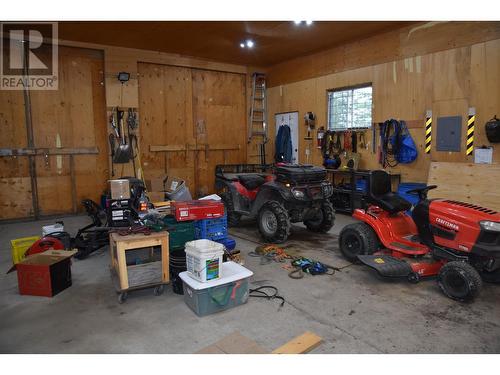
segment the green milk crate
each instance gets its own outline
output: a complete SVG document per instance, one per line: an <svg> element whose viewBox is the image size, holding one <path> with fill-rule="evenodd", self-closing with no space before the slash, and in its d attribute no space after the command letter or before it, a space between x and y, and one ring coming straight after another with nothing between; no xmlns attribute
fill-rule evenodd
<svg viewBox="0 0 500 375"><path fill-rule="evenodd" d="M174 217L168 217L163 218L164 223L169 234L169 251L184 249L186 242L193 241L195 238L195 231L194 222L192 221L177 222Z"/></svg>

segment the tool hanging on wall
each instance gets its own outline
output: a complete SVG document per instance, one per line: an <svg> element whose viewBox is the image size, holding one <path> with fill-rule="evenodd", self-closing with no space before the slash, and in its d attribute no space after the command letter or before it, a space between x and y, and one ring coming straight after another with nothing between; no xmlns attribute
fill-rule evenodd
<svg viewBox="0 0 500 375"><path fill-rule="evenodd" d="M368 148L368 143L366 141L366 136L365 131L363 131L359 133L359 140L360 148L367 150Z"/></svg>
<svg viewBox="0 0 500 375"><path fill-rule="evenodd" d="M372 154L375 154L376 152L376 125L374 122L372 125Z"/></svg>
<svg viewBox="0 0 500 375"><path fill-rule="evenodd" d="M139 122L136 110L133 108L128 108L127 115L127 124L129 128L129 130L132 130L133 131L137 129L139 125Z"/></svg>
<svg viewBox="0 0 500 375"><path fill-rule="evenodd" d="M350 131L345 131L343 134L344 139L344 143L343 148L344 155L347 155L347 151L350 151L352 146L352 132Z"/></svg>
<svg viewBox="0 0 500 375"><path fill-rule="evenodd" d="M318 149L322 149L322 145L324 136L325 135L325 131L323 126L322 126L318 129L317 134L317 147Z"/></svg>
<svg viewBox="0 0 500 375"><path fill-rule="evenodd" d="M127 143L125 131L124 126L124 111L119 109L116 112L117 116L118 128L119 128L120 138L119 137L120 142L118 146L115 151L114 163L118 164L127 163L131 160L131 149L130 144Z"/></svg>
<svg viewBox="0 0 500 375"><path fill-rule="evenodd" d="M307 112L304 117L306 126L307 126L307 135L303 138L306 142L305 157L306 155L306 163L309 163L309 157L311 152L312 140L313 139L311 135L312 130L315 128L315 124L316 116L313 112Z"/></svg>
<svg viewBox="0 0 500 375"><path fill-rule="evenodd" d="M339 156L341 149L341 141L340 139L341 133L330 130L327 130L324 134L322 139L321 146L322 155L324 160L323 165L327 168L338 169L341 164L341 160Z"/></svg>
<svg viewBox="0 0 500 375"><path fill-rule="evenodd" d="M357 153L357 135L356 131L352 131L351 136L351 149L353 153Z"/></svg>

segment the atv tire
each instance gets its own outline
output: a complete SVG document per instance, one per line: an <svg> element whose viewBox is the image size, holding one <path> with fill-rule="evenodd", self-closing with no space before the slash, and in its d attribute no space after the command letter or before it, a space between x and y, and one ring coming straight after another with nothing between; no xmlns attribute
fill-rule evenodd
<svg viewBox="0 0 500 375"><path fill-rule="evenodd" d="M327 233L333 226L335 219L335 214L332 203L326 200L322 205L320 211L319 217L313 220L305 220L304 223L308 230L315 232Z"/></svg>
<svg viewBox="0 0 500 375"><path fill-rule="evenodd" d="M438 276L438 284L445 295L453 299L463 302L468 302L473 300L480 292L482 285L482 280L480 275L474 267L467 263L459 261L452 261L445 264L440 270Z"/></svg>
<svg viewBox="0 0 500 375"><path fill-rule="evenodd" d="M339 240L339 245L342 255L349 261L353 263L359 263L358 255L371 255L379 249L379 240L376 234L370 226L362 222L346 225L340 233Z"/></svg>
<svg viewBox="0 0 500 375"><path fill-rule="evenodd" d="M226 192L224 192L220 194L221 199L224 205L227 218L227 222L229 227L234 227L238 225L240 220L241 215L235 212L234 211L234 204L230 193Z"/></svg>
<svg viewBox="0 0 500 375"><path fill-rule="evenodd" d="M290 227L291 227L288 213L284 207L277 201L267 201L260 209L258 215L258 225L260 234L267 242L274 243L281 243L287 240L290 233Z"/></svg>

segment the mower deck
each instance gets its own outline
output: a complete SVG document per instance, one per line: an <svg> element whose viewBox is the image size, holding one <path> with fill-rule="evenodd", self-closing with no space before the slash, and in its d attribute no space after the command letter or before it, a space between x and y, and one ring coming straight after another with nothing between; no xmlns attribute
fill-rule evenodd
<svg viewBox="0 0 500 375"><path fill-rule="evenodd" d="M362 263L377 271L378 274L383 277L394 278L405 278L409 276L413 271L411 266L406 262L389 255L359 255L358 258Z"/></svg>

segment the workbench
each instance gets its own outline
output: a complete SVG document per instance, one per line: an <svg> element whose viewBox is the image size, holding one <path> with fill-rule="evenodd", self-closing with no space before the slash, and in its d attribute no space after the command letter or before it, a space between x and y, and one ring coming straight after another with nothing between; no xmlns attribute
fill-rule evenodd
<svg viewBox="0 0 500 375"><path fill-rule="evenodd" d="M332 183L334 192L332 198L332 202L336 211L351 214L357 208L361 208L363 205L363 201L366 196L366 191L361 191L356 189L356 181L359 179L368 179L371 170L335 169L326 168L328 180ZM401 174L388 172L393 182L393 191L396 191L401 181ZM347 182L343 181L340 184L336 179L337 176L347 176L349 188L342 186Z"/></svg>

